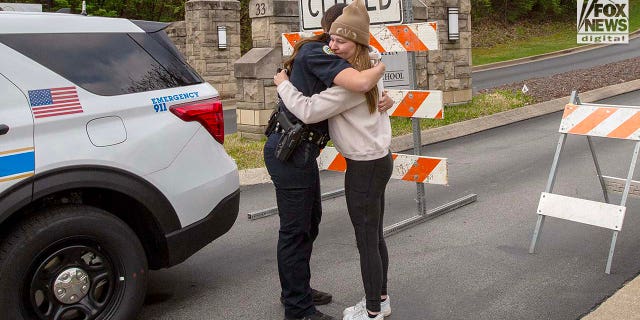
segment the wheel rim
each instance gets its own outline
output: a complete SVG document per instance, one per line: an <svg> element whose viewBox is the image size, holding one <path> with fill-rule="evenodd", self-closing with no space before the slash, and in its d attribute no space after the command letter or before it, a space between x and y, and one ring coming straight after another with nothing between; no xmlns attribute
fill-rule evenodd
<svg viewBox="0 0 640 320"><path fill-rule="evenodd" d="M120 291L117 284L116 277L117 271L114 267L109 255L102 247L91 241L84 240L80 241L74 240L52 246L48 249L43 251L34 262L30 280L25 282L26 287L23 292L27 293L24 304L38 319L57 320L86 320L93 319L104 313L114 299L114 295Z"/></svg>

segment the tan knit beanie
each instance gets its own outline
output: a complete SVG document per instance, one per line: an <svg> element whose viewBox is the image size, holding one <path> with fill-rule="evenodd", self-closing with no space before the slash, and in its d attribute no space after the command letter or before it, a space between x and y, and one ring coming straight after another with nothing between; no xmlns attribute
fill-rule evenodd
<svg viewBox="0 0 640 320"><path fill-rule="evenodd" d="M363 0L355 0L343 9L343 13L332 23L329 34L333 35L337 35L353 41L360 44L367 46L369 45L369 28L370 20Z"/></svg>

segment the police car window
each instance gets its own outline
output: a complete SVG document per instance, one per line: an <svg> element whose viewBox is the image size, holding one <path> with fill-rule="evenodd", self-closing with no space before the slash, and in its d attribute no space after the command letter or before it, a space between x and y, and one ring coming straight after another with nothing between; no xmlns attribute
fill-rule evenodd
<svg viewBox="0 0 640 320"><path fill-rule="evenodd" d="M114 95L147 91L182 86L200 82L202 80L182 75L176 75L166 69L150 55L128 35L120 33L98 34L18 34L0 35L0 42L5 44L87 90L98 95Z"/></svg>
<svg viewBox="0 0 640 320"><path fill-rule="evenodd" d="M184 61L182 57L172 44L164 41L170 41L167 36L166 40L162 38L154 37L150 34L144 33L130 34L130 36L142 47L174 77L185 84L190 84L203 82L199 75Z"/></svg>

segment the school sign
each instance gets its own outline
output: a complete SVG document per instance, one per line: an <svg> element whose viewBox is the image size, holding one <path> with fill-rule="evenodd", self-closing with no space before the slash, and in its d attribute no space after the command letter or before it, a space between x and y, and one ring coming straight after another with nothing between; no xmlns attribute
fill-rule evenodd
<svg viewBox="0 0 640 320"><path fill-rule="evenodd" d="M401 23L403 18L402 13L402 0L364 0L370 19L371 25L382 24L386 24ZM301 29L305 31L321 29L321 20L324 13L328 8L338 3L350 4L353 0L300 0L301 22Z"/></svg>
<svg viewBox="0 0 640 320"><path fill-rule="evenodd" d="M609 44L622 43L627 44L629 40L629 5L628 0L577 0L577 43L582 44Z"/></svg>

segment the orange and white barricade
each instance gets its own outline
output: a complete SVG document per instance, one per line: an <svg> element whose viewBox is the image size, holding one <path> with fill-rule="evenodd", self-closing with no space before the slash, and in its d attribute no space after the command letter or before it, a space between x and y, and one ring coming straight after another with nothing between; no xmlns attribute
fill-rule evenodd
<svg viewBox="0 0 640 320"><path fill-rule="evenodd" d="M394 104L387 112L390 116L414 118L435 119L444 119L443 110L443 95L442 91L436 90L387 90L389 97L394 100Z"/></svg>
<svg viewBox="0 0 640 320"><path fill-rule="evenodd" d="M378 25L370 26L370 45L374 47L381 53L390 52L412 52L434 50L439 49L438 32L438 27L436 22L425 22L423 23L418 23L394 25ZM282 51L284 56L292 55L295 44L305 37L321 34L323 30L310 31L287 33L282 33Z"/></svg>
<svg viewBox="0 0 640 320"><path fill-rule="evenodd" d="M606 266L605 273L610 274L613 255L618 234L622 227L625 215L627 198L633 188L637 196L640 184L632 180L633 174L640 149L640 107L596 104L582 104L574 90L570 102L565 107L559 131L561 135L559 140L546 187L540 198L537 211L538 217L530 246L529 253L534 253L536 244L543 226L545 217L549 216L613 230L613 234ZM560 195L552 193L557 171L560 154L569 134L586 136L599 180L602 188L605 202L601 202ZM591 138L593 136L597 137L623 139L637 141L635 147L626 179L613 177L603 176L596 155ZM623 194L619 205L610 203L607 191L618 192Z"/></svg>
<svg viewBox="0 0 640 320"><path fill-rule="evenodd" d="M418 214L408 219L403 220L385 228L383 232L385 236L393 234L414 225L433 218L475 201L478 197L475 193L455 200L430 210L426 210L424 184L448 185L447 159L421 156L421 141L419 119L423 118L438 119L443 119L443 92L436 90L387 90L388 94L394 101L394 105L387 112L391 116L412 118L414 142L414 155L400 154L393 154L394 164L392 178L408 181L416 183L416 200L418 208ZM380 25L370 26L370 44L382 53L389 52L412 52L434 50L439 49L438 26L436 22L426 22L395 25ZM319 169L346 172L346 161L335 148L326 147L321 153L318 159ZM282 33L282 49L284 57L292 54L296 44L303 38L321 34L322 30L290 33ZM247 214L250 220L261 218L277 213L277 207ZM323 200L344 194L344 188L321 195Z"/></svg>
<svg viewBox="0 0 640 320"><path fill-rule="evenodd" d="M439 158L392 153L393 163L393 172L390 178L414 182L443 185L448 185L448 170L446 158ZM346 160L334 147L327 147L322 150L317 160L319 169L341 172L346 172Z"/></svg>

